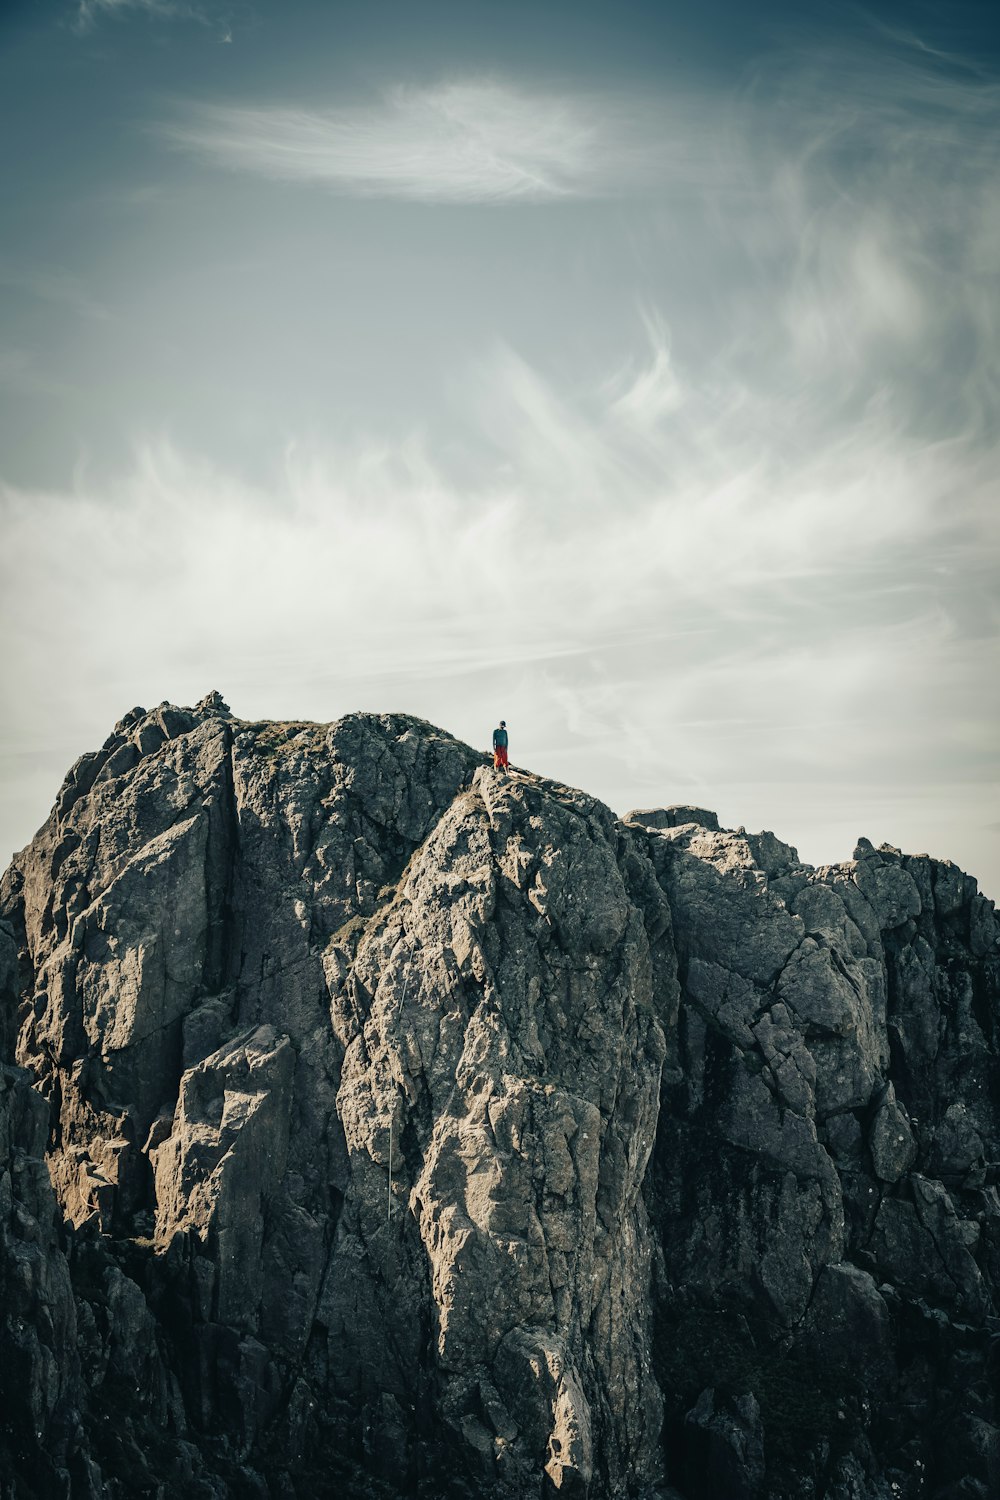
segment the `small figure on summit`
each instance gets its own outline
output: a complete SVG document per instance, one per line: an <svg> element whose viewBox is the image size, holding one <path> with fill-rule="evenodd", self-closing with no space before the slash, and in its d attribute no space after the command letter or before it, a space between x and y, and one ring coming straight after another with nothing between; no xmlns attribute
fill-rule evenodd
<svg viewBox="0 0 1000 1500"><path fill-rule="evenodd" d="M508 736L505 721L501 720L498 727L493 730L494 769L508 769Z"/></svg>

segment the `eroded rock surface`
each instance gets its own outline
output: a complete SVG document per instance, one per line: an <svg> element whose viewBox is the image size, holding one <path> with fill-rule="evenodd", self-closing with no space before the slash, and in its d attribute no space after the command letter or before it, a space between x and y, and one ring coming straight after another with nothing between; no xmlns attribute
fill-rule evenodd
<svg viewBox="0 0 1000 1500"><path fill-rule="evenodd" d="M683 991L674 1066L666 1070L654 1162L645 1187L657 1241L657 1375L667 1400L666 1448L692 1496L712 1492L712 1469L754 1438L739 1397L757 1402L767 1467L744 1492L761 1497L987 1496L998 1430L996 1388L1000 1075L997 1056L998 926L992 905L950 864L861 843L847 864L814 871L772 836L650 824L649 850L673 914Z"/></svg>
<svg viewBox="0 0 1000 1500"><path fill-rule="evenodd" d="M992 906L953 865L860 844L851 862L815 871L772 835L720 830L714 813L683 806L616 816L584 794L523 772L502 776L449 735L403 715L355 715L329 726L240 722L213 693L194 709L135 710L71 770L48 822L3 878L0 935L0 1038L21 1064L0 1077L0 1279L6 1318L1 1448L22 1495L488 1495L825 1497L830 1500L990 1494L1000 1450L995 1383L1000 1230L997 1035L998 926Z"/></svg>

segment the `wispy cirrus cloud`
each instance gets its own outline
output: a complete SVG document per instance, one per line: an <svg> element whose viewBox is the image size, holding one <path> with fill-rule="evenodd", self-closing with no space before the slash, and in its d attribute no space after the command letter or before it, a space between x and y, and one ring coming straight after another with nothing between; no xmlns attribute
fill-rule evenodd
<svg viewBox="0 0 1000 1500"><path fill-rule="evenodd" d="M331 419L328 447L291 442L283 462L251 479L237 454L197 457L195 440L138 442L133 466L62 489L1 488L0 622L6 621L8 697L28 742L80 687L75 715L97 742L123 704L165 694L184 700L218 684L240 712L333 715L355 707L407 707L474 739L503 710L517 732L515 758L604 794L613 804L688 799L717 805L725 820L772 825L813 857L845 857L857 832L957 857L999 889L995 850L980 864L974 837L996 805L997 716L990 693L1000 641L997 607L1000 365L1000 89L907 42L891 53L816 51L770 59L744 94L628 101L481 81L390 93L379 102L320 110L191 105L164 132L175 145L230 170L351 194L440 203L566 202L644 188L627 213L552 215L547 226L588 299L573 302L573 338L544 308L537 341L520 331L422 342L413 431L382 392L360 421ZM406 256L384 257L367 289L365 344L390 365L403 343L379 296ZM614 216L633 235L603 284L576 253L581 239ZM505 226L512 278L531 269L540 239L513 213ZM309 296L327 296L328 273L286 305L302 328ZM433 312L443 329L464 316L448 288ZM225 418L241 392L221 385L205 404ZM275 264L274 290L304 274L296 258ZM11 383L31 377L24 355L6 367ZM79 558L100 558L99 591ZM304 428L290 397L286 430ZM631 290L609 302L610 279ZM455 251L449 215L440 230Z"/></svg>
<svg viewBox="0 0 1000 1500"><path fill-rule="evenodd" d="M392 88L379 102L313 110L275 106L187 105L184 119L159 126L164 139L220 166L277 179L324 185L345 193L444 203L534 202L610 196L636 188L663 159L665 147L650 151L651 136L660 114L613 98L522 89L497 80L479 79L419 88ZM705 146L688 138L673 165L693 181L698 177Z"/></svg>
<svg viewBox="0 0 1000 1500"><path fill-rule="evenodd" d="M207 671L235 693L243 682L262 702L356 706L357 692L395 698L402 684L433 713L434 681L463 679L470 702L514 684L537 746L592 736L599 750L615 724L632 726L609 755L652 778L663 761L671 774L721 780L733 757L727 722L753 727L738 756L747 776L839 775L847 741L863 725L852 755L875 763L903 739L910 762L897 777L925 771L938 758L974 756L975 726L962 730L948 709L972 689L1000 632L971 638L957 626L950 605L960 591L984 586L999 543L988 474L976 450L903 435L877 410L847 443L803 450L796 465L769 449L765 405L721 408L695 384L684 384L688 442L678 451L669 423L657 433L621 420L621 395L566 399L511 349L501 348L468 373L466 416L477 436L480 482L471 491L421 437L325 450L290 445L280 469L256 486L163 440L139 445L133 470L99 494L84 479L76 493L32 493L0 485L7 561L1 569L6 630L24 674L12 698L29 697L54 643L38 620L74 619L73 637L61 646L64 671L94 691L85 663L103 662L121 682L142 681L152 658L171 681ZM97 596L78 564L80 555L101 557L102 588ZM663 351L654 343L631 388L642 392Z"/></svg>
<svg viewBox="0 0 1000 1500"><path fill-rule="evenodd" d="M921 811L968 782L951 840L933 848L961 858L978 799L989 799L995 725L981 690L1000 646L1000 621L962 620L968 599L987 596L1000 545L992 464L971 433L948 441L902 429L886 407L875 405L846 437L830 442L820 409L798 411L801 441L794 450L775 442L775 389L721 391L671 360L666 323L646 310L647 353L589 388L568 392L504 345L467 370L460 401L478 476L472 485L428 434L320 447L292 442L278 467L255 482L162 439L138 444L132 469L98 488L84 473L73 491L33 491L1 484L0 628L9 644L7 680L19 723L11 748L38 736L50 700L49 665L58 658L61 687L49 739L72 714L103 732L124 703L164 694L185 701L218 684L241 713L330 716L359 707L406 707L475 741L500 709L518 729L518 760L604 795L614 805L690 797L799 840L790 787L800 781L808 802L823 787L830 806L809 812L806 857L845 858L861 830L924 848L933 841ZM834 815L866 780L882 823ZM876 789L885 775L908 801L889 808ZM80 556L101 559L97 592ZM839 842L814 832L825 816Z"/></svg>
<svg viewBox="0 0 1000 1500"><path fill-rule="evenodd" d="M224 30L222 40L231 41L226 12L211 0L79 0L76 21L76 29L84 33L94 27L101 19L114 18L121 20L130 16L144 16L149 20L170 21L192 21L207 25L222 23Z"/></svg>
<svg viewBox="0 0 1000 1500"><path fill-rule="evenodd" d="M964 372L986 377L993 396L998 390L991 349L996 336L1000 286L995 257L1000 229L1000 83L950 59L928 56L913 39L888 55L879 48L834 50L821 63L795 53L761 77L773 107L759 116L755 154L766 166L773 232L783 236L795 255L783 309L781 335L796 354L815 369L845 371L895 360L894 374L915 375L915 354L928 383L941 385L942 365L926 362L928 349L948 358L964 345Z"/></svg>

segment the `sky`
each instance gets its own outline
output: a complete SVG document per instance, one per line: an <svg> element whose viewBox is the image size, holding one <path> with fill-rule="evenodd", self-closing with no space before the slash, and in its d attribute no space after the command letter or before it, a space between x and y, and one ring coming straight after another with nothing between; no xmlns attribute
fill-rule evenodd
<svg viewBox="0 0 1000 1500"><path fill-rule="evenodd" d="M0 865L43 823L66 769L135 704L190 703L217 688L240 717L331 720L354 710L413 712L484 748L499 717L507 719L513 763L585 788L617 809L696 802L729 825L772 829L814 865L850 858L858 836L957 861L1000 899L1000 493L1000 18L980 2L833 4L825 0L503 0L5 0L0 26Z"/></svg>

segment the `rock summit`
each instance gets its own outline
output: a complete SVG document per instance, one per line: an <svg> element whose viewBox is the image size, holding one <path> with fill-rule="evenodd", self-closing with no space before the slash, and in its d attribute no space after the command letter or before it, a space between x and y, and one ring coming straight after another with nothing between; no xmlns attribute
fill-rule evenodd
<svg viewBox="0 0 1000 1500"><path fill-rule="evenodd" d="M135 709L70 770L48 821L0 885L0 1492L5 1498L199 1497L587 1497L591 1500L986 1500L1000 1492L1000 927L992 905L954 864L860 841L851 861L815 870L772 834L722 830L713 812L679 805L618 816L587 794L526 772L498 773L454 737L408 715L355 714L329 725L240 721L214 692L193 708Z"/></svg>

